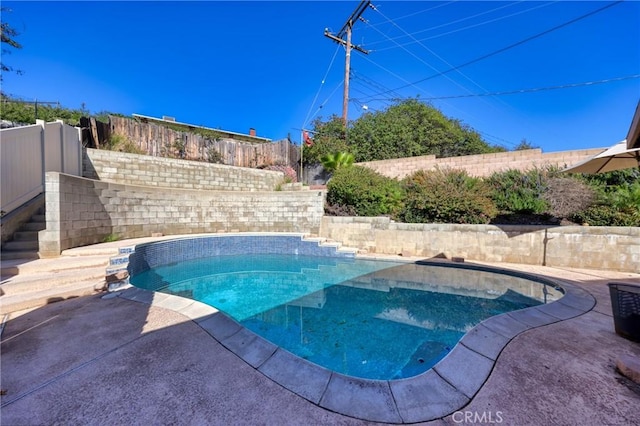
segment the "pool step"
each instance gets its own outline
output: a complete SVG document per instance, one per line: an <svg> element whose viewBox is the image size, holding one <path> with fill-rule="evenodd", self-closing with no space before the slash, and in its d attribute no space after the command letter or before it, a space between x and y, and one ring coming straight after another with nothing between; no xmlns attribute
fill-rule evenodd
<svg viewBox="0 0 640 426"><path fill-rule="evenodd" d="M335 247L336 253L341 253L354 254L354 255L358 253L358 249L346 247L343 247L340 242L323 237L312 236L305 236L301 239L305 242L314 243L321 247Z"/></svg>

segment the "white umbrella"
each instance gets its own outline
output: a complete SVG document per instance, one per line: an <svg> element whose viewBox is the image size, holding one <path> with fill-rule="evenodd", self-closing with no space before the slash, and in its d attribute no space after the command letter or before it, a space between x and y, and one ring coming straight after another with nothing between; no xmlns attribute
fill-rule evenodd
<svg viewBox="0 0 640 426"><path fill-rule="evenodd" d="M625 140L590 158L563 170L563 172L592 174L601 173L617 170L640 167L640 148L627 149L627 142Z"/></svg>

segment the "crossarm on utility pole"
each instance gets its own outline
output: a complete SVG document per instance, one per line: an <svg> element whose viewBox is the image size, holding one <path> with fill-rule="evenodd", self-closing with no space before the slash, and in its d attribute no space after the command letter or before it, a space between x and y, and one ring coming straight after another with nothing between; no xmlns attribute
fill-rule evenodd
<svg viewBox="0 0 640 426"><path fill-rule="evenodd" d="M340 31L335 35L331 34L328 29L325 29L324 35L334 41L345 46L346 51L345 64L344 92L343 95L343 112L342 117L344 126L346 130L348 120L349 83L350 71L350 64L351 50L354 49L367 55L370 52L357 45L352 45L351 41L352 29L354 24L370 4L370 0L363 0L352 14L347 20Z"/></svg>

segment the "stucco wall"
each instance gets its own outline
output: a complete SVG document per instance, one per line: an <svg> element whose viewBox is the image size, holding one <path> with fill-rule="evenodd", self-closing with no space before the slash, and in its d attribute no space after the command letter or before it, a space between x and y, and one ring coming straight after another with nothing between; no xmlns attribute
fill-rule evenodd
<svg viewBox="0 0 640 426"><path fill-rule="evenodd" d="M516 226L433 224L408 224L391 222L388 218L342 217L327 217L322 218L320 236L340 242L346 246L381 254L400 254L427 258L440 257L460 257L471 260L596 269L636 272L640 272L640 227L592 227L570 226L555 227L535 226Z"/></svg>
<svg viewBox="0 0 640 426"><path fill-rule="evenodd" d="M176 188L156 188L148 186L126 185L83 178L52 172L46 174L46 230L39 232L39 252L42 257L58 256L65 249L104 241L111 234L123 239L150 236L153 232L167 235L219 232L294 232L318 234L323 211L325 193L321 191L283 191L261 192L188 190Z"/></svg>
<svg viewBox="0 0 640 426"><path fill-rule="evenodd" d="M395 178L402 178L419 170L432 170L436 168L466 170L469 175L479 177L489 176L495 172L509 169L528 170L552 165L562 167L571 165L602 152L605 148L590 149L545 153L538 149L505 152L501 153L485 154L443 158L436 158L432 155L357 163L358 165L365 166L374 170L383 175Z"/></svg>
<svg viewBox="0 0 640 426"><path fill-rule="evenodd" d="M92 179L125 184L172 188L212 190L235 191L271 191L283 180L284 174L280 172L230 166L193 161L124 153L106 150L86 149L84 159L83 176Z"/></svg>

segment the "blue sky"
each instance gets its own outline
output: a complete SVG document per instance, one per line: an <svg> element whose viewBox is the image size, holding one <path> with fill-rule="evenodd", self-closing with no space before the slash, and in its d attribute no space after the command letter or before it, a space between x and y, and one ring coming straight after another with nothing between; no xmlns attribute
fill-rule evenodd
<svg viewBox="0 0 640 426"><path fill-rule="evenodd" d="M325 28L336 34L360 2L356 1L280 1L114 2L2 1L13 12L2 15L20 34L17 38L24 48L3 56L3 61L25 73L4 75L3 92L29 100L58 101L66 107L79 108L83 102L88 110L175 117L179 121L244 133L255 127L259 136L276 140L291 134L292 140L300 141L300 129L317 116L341 115L345 49L322 35ZM640 2L635 2L563 1L377 1L354 26L353 42L371 51L368 55L353 51L349 119L355 119L362 113L384 109L395 98L417 97L432 104L446 114L476 129L489 143L511 148L524 139L548 152L610 146L625 138L640 94ZM489 93L517 91L524 89L541 89L517 94L478 96ZM545 88L578 84L568 88L549 90Z"/></svg>

